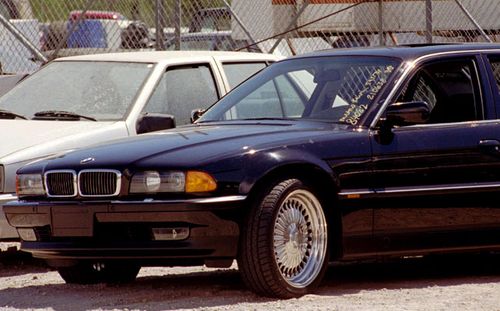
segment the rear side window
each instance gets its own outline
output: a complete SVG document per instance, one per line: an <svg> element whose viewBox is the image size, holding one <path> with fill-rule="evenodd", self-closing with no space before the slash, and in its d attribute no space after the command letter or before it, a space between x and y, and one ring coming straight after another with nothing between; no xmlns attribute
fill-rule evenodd
<svg viewBox="0 0 500 311"><path fill-rule="evenodd" d="M262 62L258 63L224 63L223 66L229 85L231 89L235 87L257 72L261 70L266 67L266 63Z"/></svg>
<svg viewBox="0 0 500 311"><path fill-rule="evenodd" d="M174 67L167 69L150 98L144 110L145 113L157 113L170 114L174 116L177 125L181 125L190 123L190 116L192 110L200 108L206 108L218 100L218 94L212 73L208 64L204 65Z"/></svg>
<svg viewBox="0 0 500 311"><path fill-rule="evenodd" d="M497 91L497 95L500 94L500 57L491 57L489 59L491 66L494 78L496 82L497 88L496 93Z"/></svg>

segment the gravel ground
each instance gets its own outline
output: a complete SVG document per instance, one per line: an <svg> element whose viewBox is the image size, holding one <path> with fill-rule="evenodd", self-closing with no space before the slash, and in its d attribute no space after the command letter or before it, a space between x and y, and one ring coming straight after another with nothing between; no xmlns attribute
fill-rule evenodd
<svg viewBox="0 0 500 311"><path fill-rule="evenodd" d="M432 258L396 260L375 263L339 264L330 267L322 285L314 295L308 295L299 299L277 300L259 297L247 290L240 280L236 265L228 269L210 269L202 267L188 268L142 268L135 283L120 285L66 285L56 272L46 267L42 261L34 260L28 254L15 250L16 244L0 244L0 310L136 310L330 310L500 310L500 255L441 256Z"/></svg>

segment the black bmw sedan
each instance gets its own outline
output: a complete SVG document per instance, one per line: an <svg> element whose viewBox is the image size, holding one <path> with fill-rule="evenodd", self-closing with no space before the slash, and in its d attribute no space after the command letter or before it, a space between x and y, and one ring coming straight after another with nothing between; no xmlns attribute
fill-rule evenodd
<svg viewBox="0 0 500 311"><path fill-rule="evenodd" d="M439 45L323 51L278 62L249 79L205 112L197 112L194 124L61 154L29 164L17 171L17 192L19 200L3 206L9 223L18 229L23 249L55 266L66 283L124 282L134 280L141 266L206 265L212 267L228 267L236 258L244 282L258 294L275 297L295 297L308 293L318 285L329 262L395 256L427 255L432 253L500 250L500 46L489 44L470 45Z"/></svg>

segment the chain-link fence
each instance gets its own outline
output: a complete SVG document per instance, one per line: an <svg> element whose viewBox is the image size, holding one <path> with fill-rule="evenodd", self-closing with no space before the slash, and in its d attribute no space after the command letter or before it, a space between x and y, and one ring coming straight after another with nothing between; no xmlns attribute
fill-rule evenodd
<svg viewBox="0 0 500 311"><path fill-rule="evenodd" d="M37 69L42 63L60 56L92 53L147 49L166 50L238 50L277 53L287 56L327 48L448 42L500 41L500 1L496 0L197 0L0 0L0 58L2 72L31 72Z"/></svg>

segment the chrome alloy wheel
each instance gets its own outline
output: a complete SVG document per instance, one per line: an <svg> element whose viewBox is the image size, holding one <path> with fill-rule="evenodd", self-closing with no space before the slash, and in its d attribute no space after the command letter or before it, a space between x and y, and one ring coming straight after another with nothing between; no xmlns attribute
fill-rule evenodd
<svg viewBox="0 0 500 311"><path fill-rule="evenodd" d="M327 244L327 226L325 216L321 205L317 198L310 192L302 189L298 189L289 193L279 208L274 224L273 237L274 257L279 270L283 278L291 285L298 288L304 288L313 282L321 271L326 256Z"/></svg>

